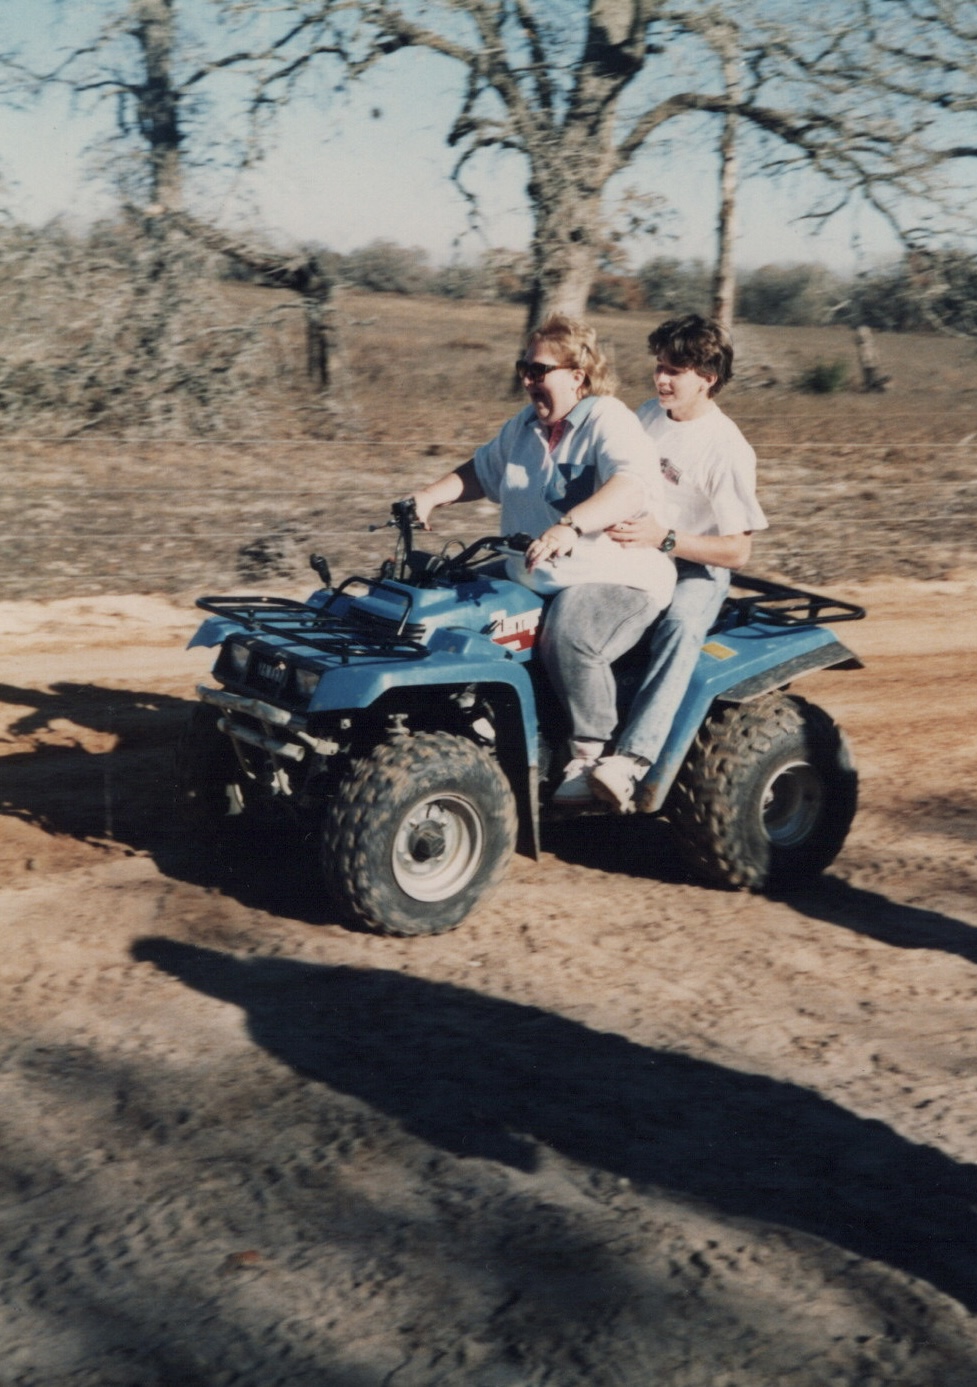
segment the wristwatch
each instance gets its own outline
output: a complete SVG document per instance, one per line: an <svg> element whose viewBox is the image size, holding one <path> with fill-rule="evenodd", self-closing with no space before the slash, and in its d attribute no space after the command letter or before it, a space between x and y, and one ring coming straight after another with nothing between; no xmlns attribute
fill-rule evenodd
<svg viewBox="0 0 977 1387"><path fill-rule="evenodd" d="M670 528L658 548L662 553L669 553L676 547L676 532Z"/></svg>
<svg viewBox="0 0 977 1387"><path fill-rule="evenodd" d="M578 537L582 537L583 531L575 522L570 514L566 513L560 517L558 525L572 528Z"/></svg>

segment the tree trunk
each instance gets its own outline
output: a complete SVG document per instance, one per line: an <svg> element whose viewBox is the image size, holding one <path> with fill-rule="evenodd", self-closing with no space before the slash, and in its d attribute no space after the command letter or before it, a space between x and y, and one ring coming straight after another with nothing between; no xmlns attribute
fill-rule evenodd
<svg viewBox="0 0 977 1387"><path fill-rule="evenodd" d="M527 334L551 313L561 313L580 319L586 314L588 299L597 273L601 242L600 199L584 194L576 196L572 188L566 189L563 197L543 205L542 199L535 196L536 221L531 251L532 276L526 323Z"/></svg>
<svg viewBox="0 0 977 1387"><path fill-rule="evenodd" d="M335 278L328 262L313 253L303 258L284 259L273 252L243 241L213 226L203 223L186 213L180 213L172 220L187 234L208 248L228 257L265 285L291 290L301 296L306 326L306 371L320 390L327 391L331 381L330 368L333 328L329 306Z"/></svg>
<svg viewBox="0 0 977 1387"><path fill-rule="evenodd" d="M148 146L150 171L150 202L168 211L178 211L182 205L181 133L179 108L180 94L173 82L172 66L175 37L174 0L135 0L132 10L132 34L139 45L142 55L144 79L137 91L137 112L140 131Z"/></svg>
<svg viewBox="0 0 977 1387"><path fill-rule="evenodd" d="M719 211L717 234L717 258L713 284L713 317L729 331L733 324L736 279L734 252L738 182L737 117L731 113L724 115L719 147L720 162ZM734 102L740 99L739 56L734 35L723 44L723 70L726 93Z"/></svg>
<svg viewBox="0 0 977 1387"><path fill-rule="evenodd" d="M892 377L882 371L877 354L871 330L867 325L858 325L854 330L856 348L864 389L869 392L885 392Z"/></svg>
<svg viewBox="0 0 977 1387"><path fill-rule="evenodd" d="M727 115L724 120L720 148L721 167L720 178L720 202L717 241L717 259L713 285L712 316L729 331L733 325L736 277L734 261L735 221L738 169L736 146L736 117Z"/></svg>
<svg viewBox="0 0 977 1387"><path fill-rule="evenodd" d="M307 375L323 393L328 390L330 383L330 334L325 300L308 296L303 299L306 327L306 345Z"/></svg>

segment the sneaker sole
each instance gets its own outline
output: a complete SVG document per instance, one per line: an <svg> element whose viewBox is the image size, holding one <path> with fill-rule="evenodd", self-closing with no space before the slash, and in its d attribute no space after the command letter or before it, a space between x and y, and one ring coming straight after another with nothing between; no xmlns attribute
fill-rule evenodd
<svg viewBox="0 0 977 1387"><path fill-rule="evenodd" d="M592 794L603 803L608 805L617 812L624 814L634 812L636 808L633 795L623 799L613 790L595 778L592 782Z"/></svg>

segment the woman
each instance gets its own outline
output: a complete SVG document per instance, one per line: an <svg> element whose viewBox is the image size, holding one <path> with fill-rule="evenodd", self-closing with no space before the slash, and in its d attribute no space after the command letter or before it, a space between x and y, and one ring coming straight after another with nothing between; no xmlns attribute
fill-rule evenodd
<svg viewBox="0 0 977 1387"><path fill-rule="evenodd" d="M500 527L504 533L524 532L536 536L524 558L508 560L509 576L552 600L541 642L542 660L571 719L571 758L553 801L565 807L587 803L593 798L587 779L613 733L618 716L611 662L630 648L669 602L675 581L675 566L663 552L618 546L604 531L632 517L661 509L663 488L658 453L634 414L613 395L613 376L592 328L562 315L552 315L531 334L516 368L530 403L506 423L494 439L477 450L472 459L414 495L419 521L427 528L431 512L438 506L487 497L501 505ZM604 614L599 638L581 646L546 639L546 626L559 609L562 593L585 585L601 588L594 596Z"/></svg>

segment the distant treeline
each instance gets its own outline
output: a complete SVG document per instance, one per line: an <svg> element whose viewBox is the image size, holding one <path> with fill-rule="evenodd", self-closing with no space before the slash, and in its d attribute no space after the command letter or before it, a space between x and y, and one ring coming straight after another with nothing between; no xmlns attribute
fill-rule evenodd
<svg viewBox="0 0 977 1387"><path fill-rule="evenodd" d="M302 431L331 432L342 413L341 396L331 394L327 362L343 331L333 291L343 287L406 295L441 295L460 301L523 303L530 280L527 256L506 250L487 250L476 263L433 267L425 251L378 240L345 256L309 245L293 253L248 245L215 229L153 215L103 222L80 235L58 223L42 228L0 223L0 434L20 431L69 436L97 428L130 436L179 437L279 427L283 398L290 395ZM908 256L897 264L846 280L815 264L765 266L741 275L735 317L742 322L798 326L833 324L893 331L948 330L977 339L977 259L958 252ZM599 275L591 307L664 314L710 310L711 274L706 262L660 256L628 274L615 267ZM804 388L831 390L844 387L843 363L821 363ZM231 278L291 291L270 296L227 292ZM312 360L318 342L324 362Z"/></svg>
<svg viewBox="0 0 977 1387"><path fill-rule="evenodd" d="M816 263L771 264L739 274L735 318L752 324L815 326L839 322L886 331L950 330L970 335L977 333L977 257L954 251L905 256L900 262L847 279ZM527 255L507 250L491 249L473 263L434 267L424 249L378 239L346 255L332 254L337 283L375 292L443 295L450 298L524 303L528 295L529 263ZM646 261L633 273L605 272L598 275L589 306L629 311L710 312L713 270L705 261L661 256Z"/></svg>

